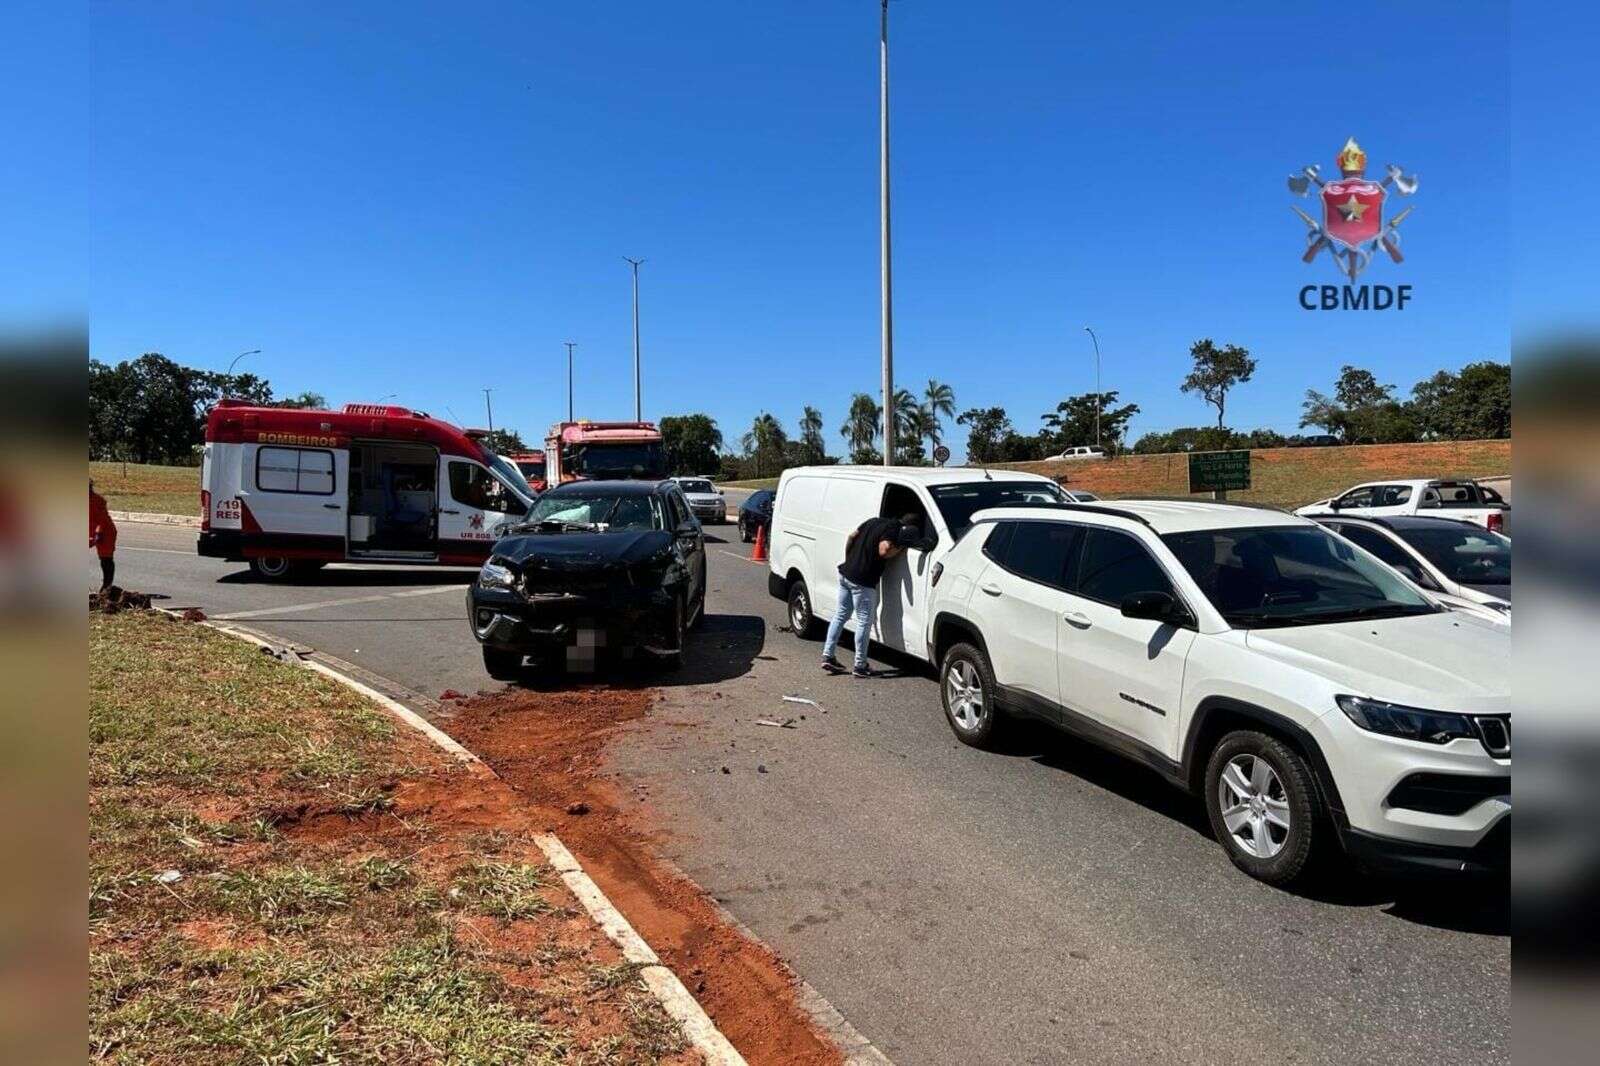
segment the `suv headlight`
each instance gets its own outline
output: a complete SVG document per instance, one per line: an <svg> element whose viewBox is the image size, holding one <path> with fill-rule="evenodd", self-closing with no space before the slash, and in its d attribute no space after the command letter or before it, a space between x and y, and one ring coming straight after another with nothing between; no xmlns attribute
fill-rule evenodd
<svg viewBox="0 0 1600 1066"><path fill-rule="evenodd" d="M515 574L509 567L491 560L484 564L480 570L477 581L480 587L509 589L513 587L515 579Z"/></svg>
<svg viewBox="0 0 1600 1066"><path fill-rule="evenodd" d="M1477 734L1468 718L1464 715L1413 708L1349 695L1338 695L1336 702L1345 715L1359 727L1376 733L1435 744L1444 744L1457 738L1477 739Z"/></svg>

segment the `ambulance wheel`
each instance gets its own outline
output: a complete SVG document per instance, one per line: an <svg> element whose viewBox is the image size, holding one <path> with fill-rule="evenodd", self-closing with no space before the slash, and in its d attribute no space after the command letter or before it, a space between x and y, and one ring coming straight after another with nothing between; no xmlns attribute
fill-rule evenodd
<svg viewBox="0 0 1600 1066"><path fill-rule="evenodd" d="M271 581L282 581L289 577L294 568L290 560L281 556L260 556L249 559L250 570L259 578Z"/></svg>
<svg viewBox="0 0 1600 1066"><path fill-rule="evenodd" d="M499 681L515 681L519 678L524 657L521 653L493 648L484 644L482 648L483 663L486 671L492 679Z"/></svg>

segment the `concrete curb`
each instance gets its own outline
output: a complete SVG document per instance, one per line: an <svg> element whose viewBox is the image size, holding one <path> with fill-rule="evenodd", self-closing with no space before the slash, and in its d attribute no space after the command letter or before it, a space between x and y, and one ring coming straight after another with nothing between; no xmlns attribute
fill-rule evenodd
<svg viewBox="0 0 1600 1066"><path fill-rule="evenodd" d="M674 973L661 960L587 874L555 834L539 834L534 840L565 884L580 901L604 934L618 946L627 961L640 965L639 975L664 1010L680 1024L685 1037L709 1066L746 1066L746 1062ZM279 654L279 659L316 672L372 700L475 772L499 780L498 775L479 758L421 716L398 701L324 663L297 654L291 647L240 626L206 620L202 625ZM182 609L162 607L156 610L181 619Z"/></svg>
<svg viewBox="0 0 1600 1066"><path fill-rule="evenodd" d="M167 525L194 528L199 528L201 521L198 516L178 515L155 513L120 511L113 510L109 512L114 522L123 522Z"/></svg>

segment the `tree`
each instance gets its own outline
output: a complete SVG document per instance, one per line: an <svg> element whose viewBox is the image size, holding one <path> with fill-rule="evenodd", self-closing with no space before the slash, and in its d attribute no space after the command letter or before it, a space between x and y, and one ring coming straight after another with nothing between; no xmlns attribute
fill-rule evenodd
<svg viewBox="0 0 1600 1066"><path fill-rule="evenodd" d="M1393 400L1394 387L1380 384L1370 371L1347 364L1343 366L1335 389L1335 397L1339 405L1349 410L1375 406Z"/></svg>
<svg viewBox="0 0 1600 1066"><path fill-rule="evenodd" d="M723 437L714 419L702 412L678 416L664 416L659 422L668 469L674 475L704 474L719 469L719 454L723 446Z"/></svg>
<svg viewBox="0 0 1600 1066"><path fill-rule="evenodd" d="M858 456L867 453L876 454L875 443L881 431L882 408L868 393L854 393L845 421L840 430L850 449L853 463L862 463Z"/></svg>
<svg viewBox="0 0 1600 1066"><path fill-rule="evenodd" d="M942 442L942 427L940 421L941 416L948 418L955 418L955 398L953 390L950 386L930 378L924 391L921 412L922 434L927 437L930 447L930 452Z"/></svg>
<svg viewBox="0 0 1600 1066"><path fill-rule="evenodd" d="M302 409L325 410L328 406L328 402L322 394L312 391L306 390L295 396L273 401L272 406L291 409Z"/></svg>
<svg viewBox="0 0 1600 1066"><path fill-rule="evenodd" d="M1457 374L1443 370L1413 386L1411 406L1423 432L1429 436L1455 440L1508 438L1511 434L1511 369L1508 364L1482 361L1465 365Z"/></svg>
<svg viewBox="0 0 1600 1066"><path fill-rule="evenodd" d="M147 353L113 367L97 362L91 364L89 401L91 457L101 459L119 459L138 462L192 463L202 436L205 413L215 400L220 375L184 367L158 353ZM270 399L270 387L255 379Z"/></svg>
<svg viewBox="0 0 1600 1066"><path fill-rule="evenodd" d="M771 473L780 472L783 465L784 449L787 443L787 435L776 418L769 413L763 412L754 419L750 430L741 436L741 445L747 454L753 458L755 463L755 476L759 478Z"/></svg>
<svg viewBox="0 0 1600 1066"><path fill-rule="evenodd" d="M528 447L517 432L512 430L501 428L488 432L483 441L490 451L502 456L526 452Z"/></svg>
<svg viewBox="0 0 1600 1066"><path fill-rule="evenodd" d="M1247 349L1234 345L1217 348L1211 339L1207 338L1196 342L1189 350L1195 367L1184 380L1180 388L1183 393L1198 392L1204 401L1217 409L1217 427L1222 429L1228 392L1235 386L1250 381L1256 367L1256 361L1251 358Z"/></svg>
<svg viewBox="0 0 1600 1066"><path fill-rule="evenodd" d="M1005 410L999 406L984 409L974 408L962 412L955 420L957 424L968 426L969 434L966 451L968 462L982 464L1002 461L1001 446L1006 437L1015 433Z"/></svg>
<svg viewBox="0 0 1600 1066"><path fill-rule="evenodd" d="M1118 392L1110 391L1101 394L1089 393L1069 397L1058 404L1055 411L1041 416L1045 426L1040 435L1041 450L1055 455L1069 447L1095 443L1096 414L1098 410L1102 442L1111 453L1121 450L1128 423L1140 410L1137 404L1117 406Z"/></svg>
<svg viewBox="0 0 1600 1066"><path fill-rule="evenodd" d="M922 456L921 443L924 425L923 410L912 393L903 387L894 392L894 411L896 431L896 451L895 462L902 465L918 462Z"/></svg>
<svg viewBox="0 0 1600 1066"><path fill-rule="evenodd" d="M823 463L826 458L826 448L823 432L823 419L820 411L809 405L805 405L799 422L800 436L798 443L800 461L799 465L815 465Z"/></svg>
<svg viewBox="0 0 1600 1066"><path fill-rule="evenodd" d="M1418 440L1421 432L1417 417L1411 407L1394 399L1394 387L1380 383L1370 371L1347 364L1342 367L1332 399L1314 389L1308 389L1302 407L1301 427L1314 426L1339 437L1347 444L1396 443Z"/></svg>

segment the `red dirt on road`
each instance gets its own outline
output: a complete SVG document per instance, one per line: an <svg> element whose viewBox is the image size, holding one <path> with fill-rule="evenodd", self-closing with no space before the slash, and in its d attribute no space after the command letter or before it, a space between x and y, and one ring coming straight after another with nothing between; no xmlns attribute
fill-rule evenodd
<svg viewBox="0 0 1600 1066"><path fill-rule="evenodd" d="M842 1061L836 1046L813 1028L809 1015L797 1004L795 974L767 948L727 924L714 900L655 854L637 813L638 803L625 804L619 790L600 774L607 742L620 726L645 716L652 698L649 690L596 686L552 692L513 689L460 701L441 727L481 758L536 808L600 887L698 999L722 1031L750 1062L764 1064L822 1064Z"/></svg>

